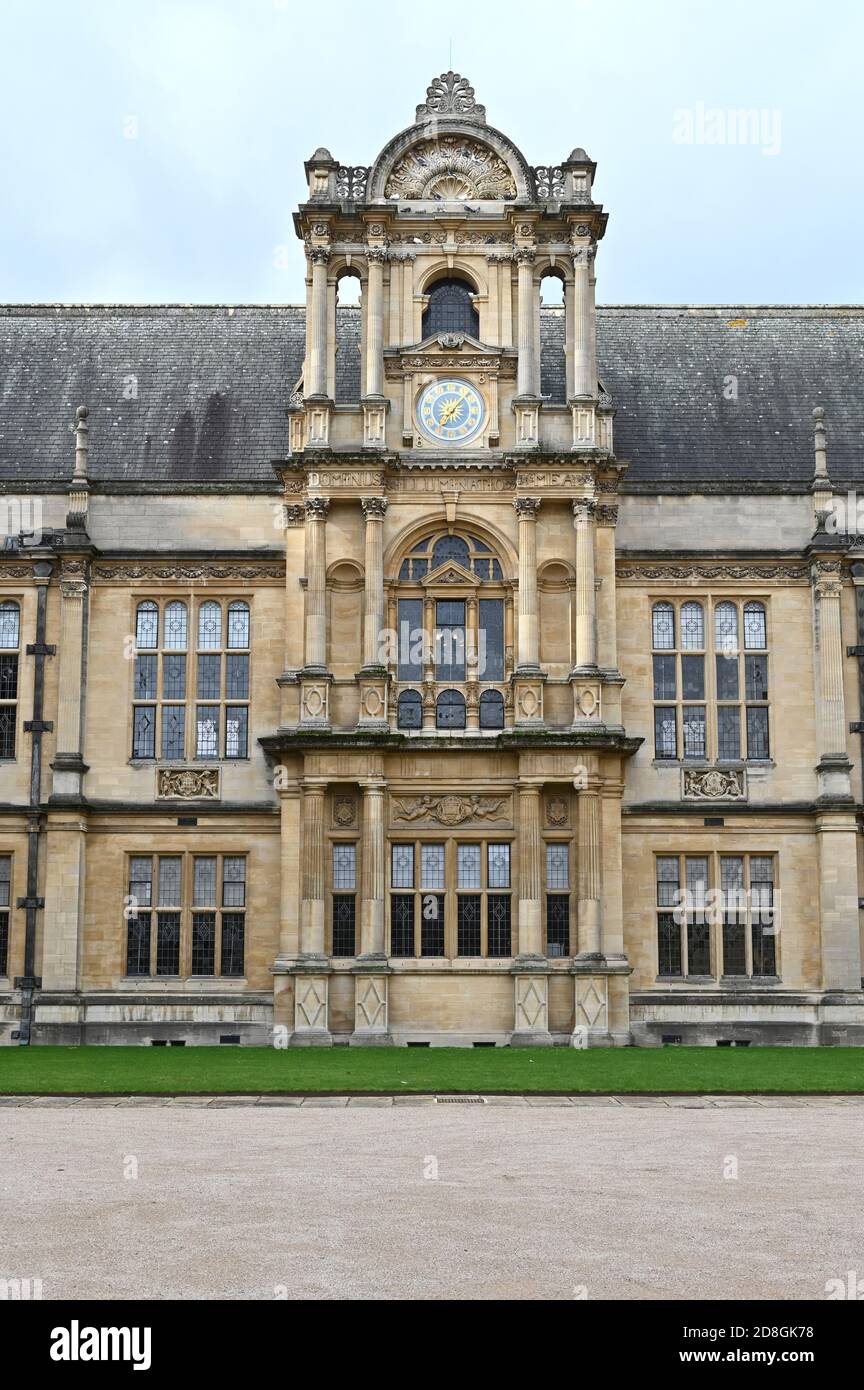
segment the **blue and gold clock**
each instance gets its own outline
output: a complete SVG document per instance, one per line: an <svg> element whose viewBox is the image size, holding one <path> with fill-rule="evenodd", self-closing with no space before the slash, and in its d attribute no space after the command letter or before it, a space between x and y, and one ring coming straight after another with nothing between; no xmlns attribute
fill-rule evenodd
<svg viewBox="0 0 864 1390"><path fill-rule="evenodd" d="M441 445L460 445L469 443L481 433L486 423L486 404L480 392L469 382L456 378L443 378L425 387L417 402L417 419L419 428L429 440Z"/></svg>

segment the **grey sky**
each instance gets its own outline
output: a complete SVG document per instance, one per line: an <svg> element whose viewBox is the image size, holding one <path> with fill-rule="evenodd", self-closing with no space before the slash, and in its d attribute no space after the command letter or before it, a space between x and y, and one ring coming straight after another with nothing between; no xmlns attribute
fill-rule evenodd
<svg viewBox="0 0 864 1390"><path fill-rule="evenodd" d="M3 0L0 146L4 195L0 231L0 297L3 301L284 302L303 298L303 258L292 229L291 210L304 195L303 160L322 142L345 163L370 163L390 137L409 123L430 79L450 65L470 78L491 122L512 136L531 164L555 162L580 143L599 164L594 193L611 215L597 264L600 302L857 302L864 298L861 63L864 50L864 7L859 0L714 0L664 0L577 0L531 5L500 0L454 5L226 0ZM741 108L762 110L766 123L755 144L730 143L726 112ZM277 249L288 244L288 269L279 269Z"/></svg>

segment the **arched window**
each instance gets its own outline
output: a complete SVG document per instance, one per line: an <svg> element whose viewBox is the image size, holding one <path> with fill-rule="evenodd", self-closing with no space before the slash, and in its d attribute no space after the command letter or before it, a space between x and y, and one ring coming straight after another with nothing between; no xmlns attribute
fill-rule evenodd
<svg viewBox="0 0 864 1390"><path fill-rule="evenodd" d="M672 603L662 602L654 605L652 616L654 649L674 649L675 643L675 633L674 610Z"/></svg>
<svg viewBox="0 0 864 1390"><path fill-rule="evenodd" d="M474 536L433 535L426 537L413 547L410 553L402 562L399 573L400 581L420 581L430 572L449 560L453 560L476 575L478 579L501 582L503 578L502 566L487 545Z"/></svg>
<svg viewBox="0 0 864 1390"><path fill-rule="evenodd" d="M228 613L228 649L245 649L249 647L249 605L243 601L236 601L229 604Z"/></svg>
<svg viewBox="0 0 864 1390"><path fill-rule="evenodd" d="M158 645L158 605L152 601L145 601L138 605L136 620L136 648L141 649L155 649Z"/></svg>
<svg viewBox="0 0 864 1390"><path fill-rule="evenodd" d="M464 729L466 724L466 710L464 697L458 690L445 690L440 694L436 703L436 728L441 729Z"/></svg>
<svg viewBox="0 0 864 1390"><path fill-rule="evenodd" d="M219 649L221 645L221 624L222 614L221 605L216 602L210 601L202 604L199 610L198 641L199 650L206 650Z"/></svg>
<svg viewBox="0 0 864 1390"><path fill-rule="evenodd" d="M695 602L688 602L682 605L680 616L681 638L681 646L683 650L702 650L705 644L704 639L704 625L702 604Z"/></svg>
<svg viewBox="0 0 864 1390"><path fill-rule="evenodd" d="M716 605L715 612L715 643L718 651L725 653L737 653L739 644L738 633L738 608L733 602L723 602Z"/></svg>
<svg viewBox="0 0 864 1390"><path fill-rule="evenodd" d="M765 605L759 602L747 602L744 607L744 644L746 650L764 650L767 646Z"/></svg>
<svg viewBox="0 0 864 1390"><path fill-rule="evenodd" d="M422 335L424 339L440 332L463 333L475 338L479 338L479 316L473 302L474 294L473 288L465 281L455 277L438 280L429 290L429 302L423 314Z"/></svg>
<svg viewBox="0 0 864 1390"><path fill-rule="evenodd" d="M493 690L487 690L480 695L480 713L479 720L481 729L504 729L504 701L501 693Z"/></svg>
<svg viewBox="0 0 864 1390"><path fill-rule="evenodd" d="M181 601L175 601L168 604L165 609L165 624L164 645L167 650L174 650L185 651L187 646L187 613L186 604Z"/></svg>
<svg viewBox="0 0 864 1390"><path fill-rule="evenodd" d="M420 693L416 690L406 690L399 695L398 704L397 724L399 729L420 729L422 725L422 705Z"/></svg>
<svg viewBox="0 0 864 1390"><path fill-rule="evenodd" d="M470 553L467 541L461 537L448 535L442 537L435 542L432 554L432 568L434 569L448 560L452 560L468 568L470 563Z"/></svg>

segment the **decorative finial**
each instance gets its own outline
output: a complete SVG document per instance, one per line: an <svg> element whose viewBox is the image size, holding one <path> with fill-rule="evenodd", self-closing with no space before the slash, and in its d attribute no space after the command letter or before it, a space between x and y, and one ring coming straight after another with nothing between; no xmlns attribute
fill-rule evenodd
<svg viewBox="0 0 864 1390"><path fill-rule="evenodd" d="M814 422L815 478L828 478L825 420L825 410L821 406L816 408L812 411Z"/></svg>
<svg viewBox="0 0 864 1390"><path fill-rule="evenodd" d="M89 414L88 408L82 405L77 408L76 415L75 433L76 437L75 464L73 478L73 484L88 484L88 473L89 427L86 422Z"/></svg>
<svg viewBox="0 0 864 1390"><path fill-rule="evenodd" d="M427 89L426 102L416 108L416 122L421 123L440 117L459 118L482 124L486 123L485 107L476 103L474 90L467 79L451 70L433 79Z"/></svg>

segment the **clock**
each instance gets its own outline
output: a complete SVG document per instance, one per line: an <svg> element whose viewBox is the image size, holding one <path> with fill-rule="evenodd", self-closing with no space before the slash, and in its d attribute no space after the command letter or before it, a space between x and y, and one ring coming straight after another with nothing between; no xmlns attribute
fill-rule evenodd
<svg viewBox="0 0 864 1390"><path fill-rule="evenodd" d="M416 412L418 426L426 437L437 444L458 445L469 443L477 438L486 424L486 404L480 392L467 381L456 378L442 378L424 388L418 400Z"/></svg>

